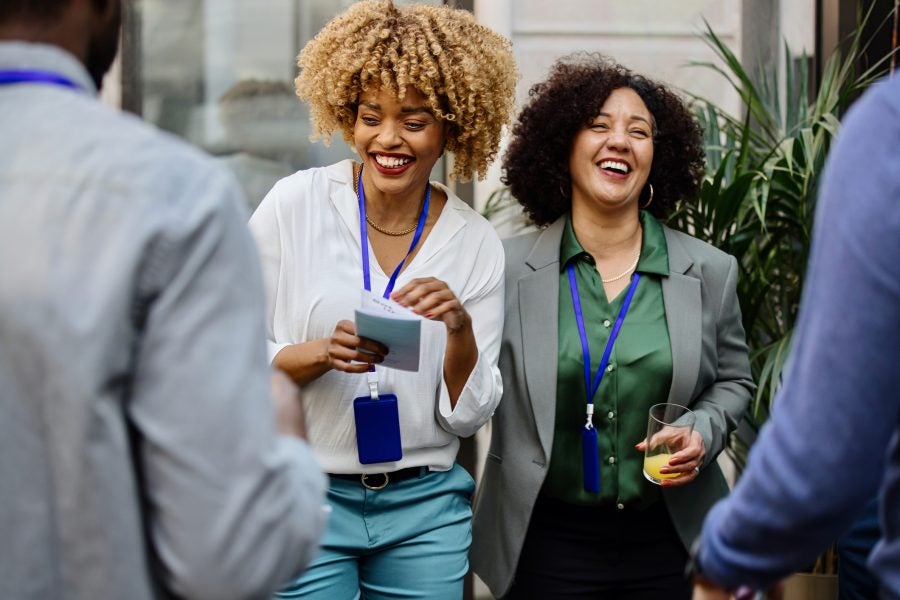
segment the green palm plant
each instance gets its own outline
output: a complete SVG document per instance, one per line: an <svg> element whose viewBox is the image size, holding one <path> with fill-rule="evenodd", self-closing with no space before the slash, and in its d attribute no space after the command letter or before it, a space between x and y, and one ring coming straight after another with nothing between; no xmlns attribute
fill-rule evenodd
<svg viewBox="0 0 900 600"><path fill-rule="evenodd" d="M680 205L667 221L671 227L687 231L737 257L741 272L738 289L754 374L759 387L751 406L749 423L756 429L767 417L780 382L798 310L810 242L819 177L833 139L838 130L840 113L863 88L886 72L890 54L859 73L855 68L868 46L861 37L867 13L848 41L845 53L835 52L827 61L816 94L810 98L809 81L810 60L805 55L795 64L789 48L785 47L786 62L784 68L786 96L782 103L774 67L763 72L755 81L707 23L703 37L720 62L692 63L719 72L740 95L745 111L739 119L708 100L695 96L695 110L704 130L707 153L707 174L696 201ZM745 454L740 440L734 441L738 463Z"/></svg>

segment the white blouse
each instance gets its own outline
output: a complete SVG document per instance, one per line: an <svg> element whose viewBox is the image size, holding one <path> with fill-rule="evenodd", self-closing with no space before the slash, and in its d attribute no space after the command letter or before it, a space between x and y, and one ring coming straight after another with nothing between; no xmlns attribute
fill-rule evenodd
<svg viewBox="0 0 900 600"><path fill-rule="evenodd" d="M332 370L302 387L309 441L317 459L327 473L383 472L413 466L428 466L435 470L450 470L455 460L460 438L470 436L490 418L501 397L502 386L497 363L503 323L504 299L503 281L504 255L499 237L488 222L442 185L434 184L446 193L448 201L420 250L400 274L395 289L418 277L435 277L446 282L470 315L479 352L477 363L452 411L442 372L447 330L442 322L422 320L420 368L416 373L378 367L380 392L397 394L403 455L399 462L362 465L358 460L352 399L369 395L365 375ZM270 360L287 345L330 337L339 319L353 320L363 286L358 201L353 187L351 161L347 160L327 167L305 170L280 180L263 200L249 222L260 251L267 294L267 334ZM369 256L372 291L380 294L385 290L390 275L383 272L370 247Z"/></svg>

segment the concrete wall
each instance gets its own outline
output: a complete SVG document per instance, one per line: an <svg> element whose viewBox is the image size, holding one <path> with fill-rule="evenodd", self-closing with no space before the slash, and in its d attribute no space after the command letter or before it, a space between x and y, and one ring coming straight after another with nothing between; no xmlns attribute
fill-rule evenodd
<svg viewBox="0 0 900 600"><path fill-rule="evenodd" d="M706 97L737 113L740 109L739 98L722 77L709 69L688 66L691 62L714 60L714 55L699 35L705 28L704 19L738 56L742 55L743 31L743 4L751 8L758 3L744 0L632 0L628 2L613 0L474 0L475 16L484 24L511 38L522 75L517 94L520 105L526 98L528 89L546 76L549 68L558 57L576 51L599 52L610 56L631 69L690 93ZM499 186L499 164L495 164L488 180L475 184L475 206L481 206L489 194ZM762 0L771 4L779 0ZM772 31L770 20L766 31Z"/></svg>

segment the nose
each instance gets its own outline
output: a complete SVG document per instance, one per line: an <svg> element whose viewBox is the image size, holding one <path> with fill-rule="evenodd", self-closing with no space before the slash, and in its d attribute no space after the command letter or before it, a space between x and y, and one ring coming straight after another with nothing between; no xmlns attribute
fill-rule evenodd
<svg viewBox="0 0 900 600"><path fill-rule="evenodd" d="M395 147L403 143L397 126L391 123L384 122L378 132L377 139L378 143L385 148Z"/></svg>
<svg viewBox="0 0 900 600"><path fill-rule="evenodd" d="M624 130L615 129L610 131L607 139L606 144L609 149L625 152L630 151L630 139Z"/></svg>

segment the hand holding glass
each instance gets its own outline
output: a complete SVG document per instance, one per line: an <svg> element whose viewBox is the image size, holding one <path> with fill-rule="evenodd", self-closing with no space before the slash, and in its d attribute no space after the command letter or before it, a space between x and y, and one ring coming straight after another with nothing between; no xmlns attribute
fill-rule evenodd
<svg viewBox="0 0 900 600"><path fill-rule="evenodd" d="M690 442L696 417L693 412L684 406L668 403L663 403L652 406L649 411L643 474L651 483L660 484L662 480L680 477L683 473L661 473L660 468L667 465L673 454L687 447Z"/></svg>

